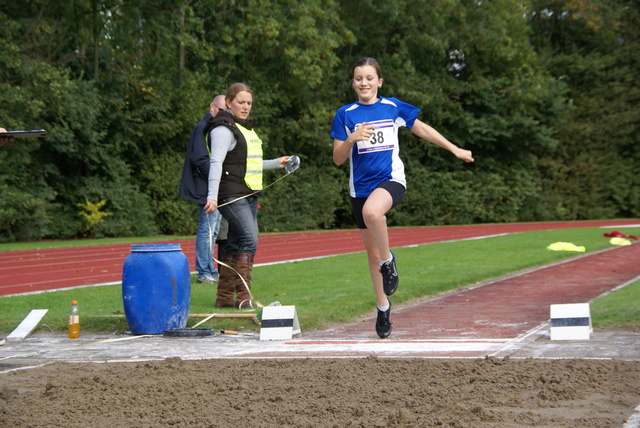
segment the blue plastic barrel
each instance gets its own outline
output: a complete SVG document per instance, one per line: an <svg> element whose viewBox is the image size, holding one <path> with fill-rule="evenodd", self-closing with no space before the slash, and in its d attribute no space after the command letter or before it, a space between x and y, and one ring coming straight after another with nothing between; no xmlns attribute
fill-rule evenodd
<svg viewBox="0 0 640 428"><path fill-rule="evenodd" d="M188 259L181 251L180 244L144 244L131 246L131 253L126 257L123 267L122 292L125 315L132 334L161 334L166 330L177 328L185 328L189 314L191 285Z"/></svg>

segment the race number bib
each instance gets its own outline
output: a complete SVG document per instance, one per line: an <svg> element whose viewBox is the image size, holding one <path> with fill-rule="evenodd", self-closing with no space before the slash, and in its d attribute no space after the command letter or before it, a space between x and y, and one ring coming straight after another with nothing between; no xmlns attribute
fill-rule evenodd
<svg viewBox="0 0 640 428"><path fill-rule="evenodd" d="M384 120L369 122L368 125L374 125L375 129L369 139L365 141L359 141L357 144L357 150L358 154L365 154L383 151L392 150L397 146L397 135L395 131L394 123L392 119L386 119Z"/></svg>

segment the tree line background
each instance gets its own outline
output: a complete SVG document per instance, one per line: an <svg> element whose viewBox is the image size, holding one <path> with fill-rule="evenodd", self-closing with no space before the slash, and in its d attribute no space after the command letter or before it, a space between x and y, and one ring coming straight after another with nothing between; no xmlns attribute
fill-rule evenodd
<svg viewBox="0 0 640 428"><path fill-rule="evenodd" d="M447 152L418 139L406 130L401 131L401 156L407 169L408 191L402 203L388 215L390 225L400 226L635 217L640 215L640 170L639 121L640 2L634 0L303 0L1 0L0 31L0 126L9 129L47 129L47 138L17 140L0 149L0 242L38 239L195 233L197 218L196 206L176 196L186 145L192 127L203 116L211 99L237 80L250 84L254 91L253 119L265 144L266 158L295 153L303 160L300 170L266 190L261 198L260 227L263 232L353 227L348 192L348 164L337 168L332 161L331 121L337 108L356 99L350 83L352 64L361 57L374 56L382 64L384 83L380 95L397 97L423 109L420 117L453 142L474 152L476 163L467 166ZM268 170L267 183L283 173Z"/></svg>

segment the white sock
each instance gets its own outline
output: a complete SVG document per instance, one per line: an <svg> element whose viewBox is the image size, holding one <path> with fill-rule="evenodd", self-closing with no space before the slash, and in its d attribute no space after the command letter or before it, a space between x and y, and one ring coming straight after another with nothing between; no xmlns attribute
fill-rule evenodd
<svg viewBox="0 0 640 428"><path fill-rule="evenodd" d="M386 263L390 263L393 259L393 254L389 259L382 261L379 262L380 266L381 266Z"/></svg>
<svg viewBox="0 0 640 428"><path fill-rule="evenodd" d="M381 312L385 312L389 310L390 306L387 302L387 305L384 307L379 306L379 305L377 306L378 310L383 311Z"/></svg>

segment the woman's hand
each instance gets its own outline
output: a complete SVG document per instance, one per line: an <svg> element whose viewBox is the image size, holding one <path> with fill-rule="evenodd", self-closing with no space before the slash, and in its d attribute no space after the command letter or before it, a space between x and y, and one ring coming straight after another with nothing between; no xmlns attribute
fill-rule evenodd
<svg viewBox="0 0 640 428"><path fill-rule="evenodd" d="M15 138L11 137L1 137L0 140L0 147L5 145L7 143L13 142ZM0 132L4 133L8 131L7 130L3 128L0 127Z"/></svg>
<svg viewBox="0 0 640 428"><path fill-rule="evenodd" d="M354 143L356 142L369 140L369 139L375 130L375 125L370 125L367 121L358 126L356 129L351 135L350 137Z"/></svg>
<svg viewBox="0 0 640 428"><path fill-rule="evenodd" d="M291 158L291 156L283 156L279 158L279 162L280 168L284 168L287 163Z"/></svg>
<svg viewBox="0 0 640 428"><path fill-rule="evenodd" d="M207 214L209 214L213 212L217 209L218 205L217 201L208 199L206 205L205 203L204 209Z"/></svg>
<svg viewBox="0 0 640 428"><path fill-rule="evenodd" d="M474 162L474 158L472 156L472 152L461 148L457 148L457 150L455 150L454 155L459 159L464 161L468 163Z"/></svg>
<svg viewBox="0 0 640 428"><path fill-rule="evenodd" d="M364 121L352 134L351 133L345 141L334 139L333 161L338 166L343 164L348 158L354 144L360 141L367 141L375 130L375 125L371 125Z"/></svg>

